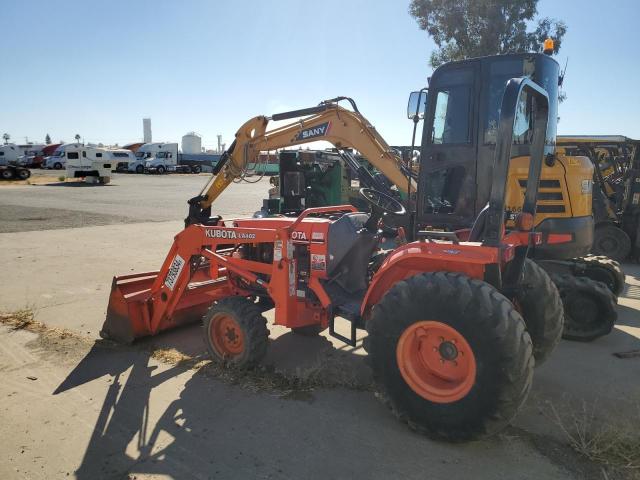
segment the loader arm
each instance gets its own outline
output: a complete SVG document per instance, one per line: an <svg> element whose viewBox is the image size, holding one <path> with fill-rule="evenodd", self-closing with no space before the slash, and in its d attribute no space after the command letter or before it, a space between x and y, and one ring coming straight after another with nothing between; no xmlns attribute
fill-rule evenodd
<svg viewBox="0 0 640 480"><path fill-rule="evenodd" d="M377 169L403 192L407 193L408 179L403 170L404 165L402 160L391 148L368 120L360 114L352 101L353 111L340 106L335 102L344 98L340 98L322 102L319 106L274 115L270 117L258 116L247 121L236 133L234 142L221 158L212 178L194 200L198 202L201 209L206 210L233 180L240 177L248 166L255 163L261 151L268 151L318 141L326 141L331 143L337 148L352 148L358 151ZM270 122L296 118L296 121L267 131ZM412 188L415 192L416 185L412 179Z"/></svg>

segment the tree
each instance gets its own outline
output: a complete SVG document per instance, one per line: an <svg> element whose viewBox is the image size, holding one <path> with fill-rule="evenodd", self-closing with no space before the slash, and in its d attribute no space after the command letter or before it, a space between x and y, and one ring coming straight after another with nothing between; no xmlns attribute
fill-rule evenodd
<svg viewBox="0 0 640 480"><path fill-rule="evenodd" d="M2 137L4 141L5 145L8 144L11 137L8 133L4 133Z"/></svg>
<svg viewBox="0 0 640 480"><path fill-rule="evenodd" d="M412 0L408 11L417 21L421 29L425 30L433 39L439 49L431 53L430 64L434 68L446 62L488 55L537 51L541 51L544 40L551 37L554 41L554 54L560 50L562 39L567 30L566 24L560 20L537 17L537 0ZM533 30L528 29L535 26Z"/></svg>
<svg viewBox="0 0 640 480"><path fill-rule="evenodd" d="M78 134L77 133L74 137L77 143L79 143L81 138L82 137Z"/></svg>
<svg viewBox="0 0 640 480"><path fill-rule="evenodd" d="M50 145L52 142L51 143L51 138L49 134L47 132L45 139L45 143L46 145Z"/></svg>

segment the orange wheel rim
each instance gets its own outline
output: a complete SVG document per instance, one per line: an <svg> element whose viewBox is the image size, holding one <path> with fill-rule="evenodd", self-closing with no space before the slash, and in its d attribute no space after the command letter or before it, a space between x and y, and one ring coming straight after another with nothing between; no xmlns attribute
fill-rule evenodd
<svg viewBox="0 0 640 480"><path fill-rule="evenodd" d="M452 327L444 323L436 321L421 321L413 324L404 331L398 342L396 350L397 361L402 377L412 390L422 397L430 401L438 403L450 403L459 400L468 394L475 382L476 374L476 362L472 349L462 334Z"/></svg>
<svg viewBox="0 0 640 480"><path fill-rule="evenodd" d="M210 323L209 334L211 341L217 351L223 358L236 356L242 353L244 349L244 335L240 326L232 316L228 314L220 313L214 316Z"/></svg>

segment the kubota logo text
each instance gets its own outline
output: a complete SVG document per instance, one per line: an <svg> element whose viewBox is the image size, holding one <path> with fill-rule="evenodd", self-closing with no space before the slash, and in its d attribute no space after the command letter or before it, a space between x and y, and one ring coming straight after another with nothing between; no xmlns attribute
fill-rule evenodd
<svg viewBox="0 0 640 480"><path fill-rule="evenodd" d="M256 233L250 233L238 232L234 230L213 229L205 230L205 236L209 238L217 238L234 240L237 239L256 239Z"/></svg>

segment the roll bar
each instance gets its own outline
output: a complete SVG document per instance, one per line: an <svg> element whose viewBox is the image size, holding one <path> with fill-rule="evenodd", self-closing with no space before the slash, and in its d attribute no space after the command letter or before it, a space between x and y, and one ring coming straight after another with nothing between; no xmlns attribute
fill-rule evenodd
<svg viewBox="0 0 640 480"><path fill-rule="evenodd" d="M500 247L504 222L505 200L505 195L517 109L521 96L525 92L531 95L534 100L534 127L525 197L522 212L535 215L539 183L544 154L549 112L549 100L547 92L541 87L526 77L510 79L507 83L501 105L501 109L493 169L493 179L483 241L483 246Z"/></svg>

